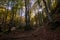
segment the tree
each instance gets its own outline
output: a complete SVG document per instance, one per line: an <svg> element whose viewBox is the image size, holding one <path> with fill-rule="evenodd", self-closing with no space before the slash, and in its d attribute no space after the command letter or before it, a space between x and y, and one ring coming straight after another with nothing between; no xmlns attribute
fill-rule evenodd
<svg viewBox="0 0 60 40"><path fill-rule="evenodd" d="M30 24L30 14L29 16L30 10L29 11L30 7L30 0L25 0L25 20L26 24L25 29L27 30L31 29Z"/></svg>

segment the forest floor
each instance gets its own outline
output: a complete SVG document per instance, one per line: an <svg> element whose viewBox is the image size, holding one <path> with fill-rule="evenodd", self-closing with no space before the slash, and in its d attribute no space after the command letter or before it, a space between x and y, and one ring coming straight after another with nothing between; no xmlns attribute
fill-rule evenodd
<svg viewBox="0 0 60 40"><path fill-rule="evenodd" d="M47 25L45 25L41 28L37 28L37 30L31 31L25 31L19 32L21 31L16 32L8 33L10 34L5 34L0 36L0 40L60 40L60 27L55 30L53 30L49 29L49 26Z"/></svg>

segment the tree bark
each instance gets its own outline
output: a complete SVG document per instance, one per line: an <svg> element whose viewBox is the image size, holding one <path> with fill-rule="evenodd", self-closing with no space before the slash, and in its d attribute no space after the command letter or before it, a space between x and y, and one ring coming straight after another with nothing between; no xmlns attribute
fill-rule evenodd
<svg viewBox="0 0 60 40"><path fill-rule="evenodd" d="M52 22L52 19L49 12L49 8L48 5L47 5L45 0L43 0L43 2L45 6L46 11L49 21Z"/></svg>
<svg viewBox="0 0 60 40"><path fill-rule="evenodd" d="M28 30L30 29L30 20L29 9L29 0L25 0L25 20L26 24L25 29Z"/></svg>

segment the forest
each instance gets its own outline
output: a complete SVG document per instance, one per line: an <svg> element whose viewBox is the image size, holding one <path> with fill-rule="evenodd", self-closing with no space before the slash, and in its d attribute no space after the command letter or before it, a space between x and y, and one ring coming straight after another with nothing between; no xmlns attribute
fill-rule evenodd
<svg viewBox="0 0 60 40"><path fill-rule="evenodd" d="M58 0L0 0L0 33L4 33L7 32L8 33L12 31L20 30L23 31L21 30L26 31L35 30L36 28L40 28L46 24L49 23L47 24L51 24L55 25L55 26L51 28L53 29L56 25L55 24L58 19L58 23L57 26L59 23L59 19L58 15L59 17L60 5L59 6L60 1Z"/></svg>

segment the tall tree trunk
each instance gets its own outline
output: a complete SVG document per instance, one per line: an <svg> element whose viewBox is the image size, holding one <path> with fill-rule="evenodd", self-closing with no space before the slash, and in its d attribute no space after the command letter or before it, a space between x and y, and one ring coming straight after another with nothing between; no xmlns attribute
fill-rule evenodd
<svg viewBox="0 0 60 40"><path fill-rule="evenodd" d="M43 23L43 15L42 10L40 13L38 10L38 14L39 24L41 27ZM42 5L40 5L40 2L42 1L38 0L37 3L38 1L38 5L40 9L42 9Z"/></svg>
<svg viewBox="0 0 60 40"><path fill-rule="evenodd" d="M29 0L25 0L25 20L26 24L25 29L28 30L30 29L30 20L29 9Z"/></svg>
<svg viewBox="0 0 60 40"><path fill-rule="evenodd" d="M43 2L45 6L47 15L50 22L52 22L52 19L49 12L49 8L45 0L43 0Z"/></svg>

